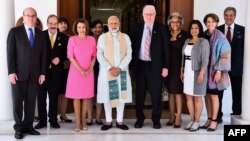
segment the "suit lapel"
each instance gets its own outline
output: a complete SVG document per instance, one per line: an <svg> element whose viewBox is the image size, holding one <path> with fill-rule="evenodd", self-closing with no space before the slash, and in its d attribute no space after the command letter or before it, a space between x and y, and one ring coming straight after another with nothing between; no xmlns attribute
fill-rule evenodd
<svg viewBox="0 0 250 141"><path fill-rule="evenodd" d="M22 30L23 28L22 33L22 35L25 35L23 37L25 38L25 42L26 42L28 48L31 49L31 47L27 33L24 25L23 26Z"/></svg>
<svg viewBox="0 0 250 141"><path fill-rule="evenodd" d="M239 33L240 35L240 31L238 31L238 27L235 23L234 29L232 43L237 37Z"/></svg>
<svg viewBox="0 0 250 141"><path fill-rule="evenodd" d="M157 24L155 23L154 22L153 27L151 35L152 33L151 38L150 51L152 48L153 43L154 45L155 36L156 38L157 28Z"/></svg>
<svg viewBox="0 0 250 141"><path fill-rule="evenodd" d="M61 37L58 31L55 39L53 50L54 49L60 46L61 44L60 43L60 39Z"/></svg>

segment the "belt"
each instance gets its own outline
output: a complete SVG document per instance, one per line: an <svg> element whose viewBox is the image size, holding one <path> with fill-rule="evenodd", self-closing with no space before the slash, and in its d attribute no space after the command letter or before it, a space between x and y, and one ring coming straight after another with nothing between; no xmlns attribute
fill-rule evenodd
<svg viewBox="0 0 250 141"><path fill-rule="evenodd" d="M141 60L139 59L140 62L147 63L151 63L151 61Z"/></svg>
<svg viewBox="0 0 250 141"><path fill-rule="evenodd" d="M191 56L186 56L185 54L185 60L191 60Z"/></svg>

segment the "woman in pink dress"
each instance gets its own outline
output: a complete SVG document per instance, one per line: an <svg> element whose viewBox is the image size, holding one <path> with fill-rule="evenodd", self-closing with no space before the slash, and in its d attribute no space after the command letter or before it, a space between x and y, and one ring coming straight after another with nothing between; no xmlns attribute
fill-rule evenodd
<svg viewBox="0 0 250 141"><path fill-rule="evenodd" d="M68 44L68 49L67 51L68 57L71 63L67 81L66 96L68 98L73 99L74 108L76 121L75 124L75 131L78 132L81 130L87 130L86 122L85 120L87 108L89 101L94 95L94 74L93 69L96 59L96 43L94 37L88 36L89 26L88 21L83 19L77 19L73 26L73 31L75 36L70 37Z"/></svg>

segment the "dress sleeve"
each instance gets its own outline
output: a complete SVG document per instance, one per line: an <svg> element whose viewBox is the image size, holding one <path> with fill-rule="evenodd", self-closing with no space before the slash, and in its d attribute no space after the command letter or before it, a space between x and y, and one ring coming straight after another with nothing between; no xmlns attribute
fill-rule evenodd
<svg viewBox="0 0 250 141"><path fill-rule="evenodd" d="M71 36L68 42L67 50L67 54L68 58L70 58L74 57L74 44L73 39Z"/></svg>
<svg viewBox="0 0 250 141"><path fill-rule="evenodd" d="M97 52L96 41L97 40L93 39L93 52L92 56L96 57L97 56Z"/></svg>

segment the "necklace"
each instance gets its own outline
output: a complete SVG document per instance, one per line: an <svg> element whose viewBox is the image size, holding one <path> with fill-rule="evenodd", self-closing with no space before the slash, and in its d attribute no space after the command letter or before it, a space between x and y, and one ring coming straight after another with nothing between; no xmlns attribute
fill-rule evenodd
<svg viewBox="0 0 250 141"><path fill-rule="evenodd" d="M171 35L175 37L181 32L181 28L178 32L173 32L171 29Z"/></svg>

